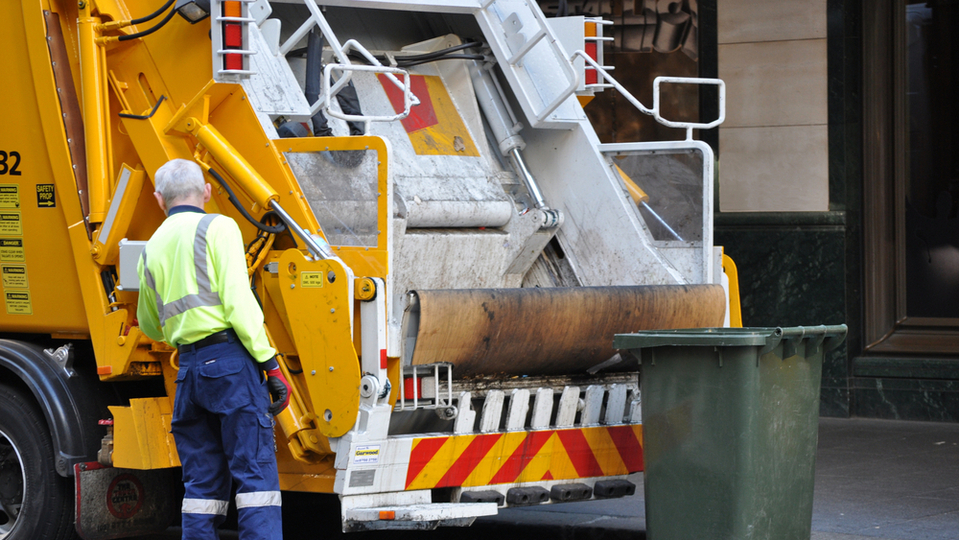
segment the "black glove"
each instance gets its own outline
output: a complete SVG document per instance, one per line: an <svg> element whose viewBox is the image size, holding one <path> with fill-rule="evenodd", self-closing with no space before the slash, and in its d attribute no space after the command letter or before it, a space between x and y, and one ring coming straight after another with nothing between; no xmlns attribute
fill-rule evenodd
<svg viewBox="0 0 959 540"><path fill-rule="evenodd" d="M273 401L268 410L274 417L284 410L289 405L289 385L279 368L275 368L267 371L267 386Z"/></svg>

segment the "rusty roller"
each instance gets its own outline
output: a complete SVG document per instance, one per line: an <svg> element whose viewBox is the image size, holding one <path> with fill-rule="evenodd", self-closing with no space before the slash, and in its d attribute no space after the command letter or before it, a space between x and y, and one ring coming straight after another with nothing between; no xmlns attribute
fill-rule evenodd
<svg viewBox="0 0 959 540"><path fill-rule="evenodd" d="M720 285L670 285L660 286L440 290L413 291L403 320L405 343L404 365L421 365L443 362L453 363L453 377L461 378L482 375L552 375L588 372L617 363L612 343L614 334L659 329L722 327L725 311L725 293Z"/></svg>

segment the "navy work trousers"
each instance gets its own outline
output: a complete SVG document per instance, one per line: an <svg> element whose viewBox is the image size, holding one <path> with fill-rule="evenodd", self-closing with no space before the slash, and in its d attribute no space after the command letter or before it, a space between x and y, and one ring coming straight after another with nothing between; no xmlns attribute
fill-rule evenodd
<svg viewBox="0 0 959 540"><path fill-rule="evenodd" d="M236 484L236 504L238 511L239 539L244 540L282 540L281 505L272 418L268 412L269 394L259 368L240 341L231 335L230 341L197 349L181 350L172 423L172 431L182 466L185 494L182 506L182 540L216 540L216 528L223 523L227 512L232 479Z"/></svg>

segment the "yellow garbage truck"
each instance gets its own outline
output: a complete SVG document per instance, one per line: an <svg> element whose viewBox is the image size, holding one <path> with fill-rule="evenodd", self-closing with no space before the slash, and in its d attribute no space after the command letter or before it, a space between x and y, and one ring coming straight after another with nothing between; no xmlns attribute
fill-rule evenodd
<svg viewBox="0 0 959 540"><path fill-rule="evenodd" d="M250 286L264 310L266 331L293 390L290 406L274 419L280 485L284 491L337 494L345 531L465 526L504 507L624 496L636 488L626 477L643 468L637 360L612 348L613 334L648 329L736 325L721 252L712 242L712 151L691 134L722 122L690 123L662 118L659 94L681 84L718 85L722 111L723 83L710 79L656 79L652 108L636 100L603 66L604 21L585 17L548 18L528 0L120 0L6 0L0 3L0 45L6 74L0 88L0 272L4 302L0 314L0 540L119 538L164 529L177 514L178 459L170 428L178 361L175 347L149 339L138 327L136 263L145 243L165 217L152 198L154 172L171 158L191 159L203 168L214 191L205 211L232 216L243 233ZM678 131L686 140L601 144L582 105L605 90L621 92L637 108Z"/></svg>

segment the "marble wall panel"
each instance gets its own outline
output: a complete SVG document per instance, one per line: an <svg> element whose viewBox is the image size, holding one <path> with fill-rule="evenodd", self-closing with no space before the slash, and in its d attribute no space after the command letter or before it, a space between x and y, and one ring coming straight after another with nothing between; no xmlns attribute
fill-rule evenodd
<svg viewBox="0 0 959 540"><path fill-rule="evenodd" d="M828 124L827 61L827 39L797 41L783 41L722 45L718 46L719 76L726 84L726 119L722 128L754 126L778 126Z"/></svg>
<svg viewBox="0 0 959 540"><path fill-rule="evenodd" d="M787 40L817 38L825 38L827 34L827 0L808 0L800 2L789 0L767 1L745 0L717 0L718 27L718 40L719 44L781 40Z"/></svg>
<svg viewBox="0 0 959 540"><path fill-rule="evenodd" d="M722 128L722 151L719 166L719 211L724 212L780 212L829 211L828 160L828 127L824 125L805 126Z"/></svg>

